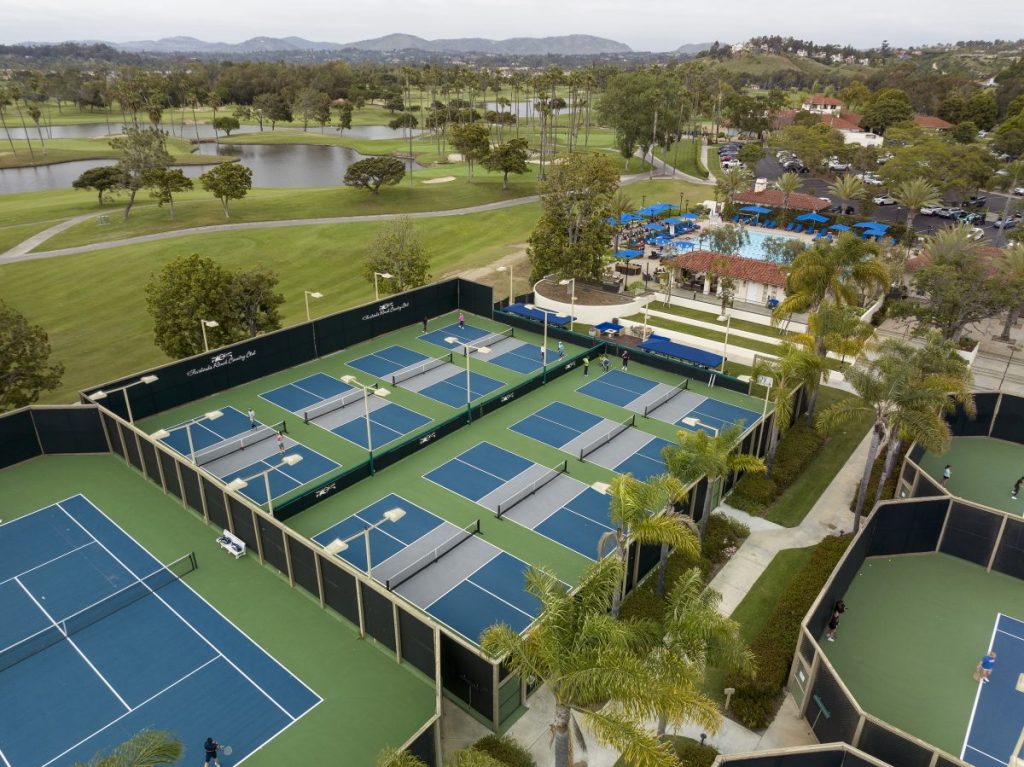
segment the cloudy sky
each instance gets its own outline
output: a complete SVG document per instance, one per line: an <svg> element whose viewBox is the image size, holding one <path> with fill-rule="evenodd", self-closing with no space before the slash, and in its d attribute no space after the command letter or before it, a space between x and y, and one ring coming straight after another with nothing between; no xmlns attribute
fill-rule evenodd
<svg viewBox="0 0 1024 767"><path fill-rule="evenodd" d="M0 0L0 43L97 38L116 42L184 35L210 41L239 42L255 36L297 36L319 41L348 42L400 32L428 38L451 37L501 38L581 33L611 38L630 45L634 50L671 50L682 44L716 40L736 42L761 34L781 34L822 42L848 43L863 47L879 45L883 38L897 45L1024 36L1024 3L1020 0L977 0L966 4L957 0L860 0L854 2L812 3L802 0L734 0L724 3L677 0L486 0L365 0L359 3L348 0L256 0L217 2L206 0L177 0L167 3L132 0Z"/></svg>

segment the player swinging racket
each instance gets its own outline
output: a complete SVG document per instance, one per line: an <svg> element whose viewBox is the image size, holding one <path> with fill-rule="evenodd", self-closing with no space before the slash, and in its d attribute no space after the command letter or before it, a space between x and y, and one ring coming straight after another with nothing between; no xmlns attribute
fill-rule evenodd
<svg viewBox="0 0 1024 767"><path fill-rule="evenodd" d="M233 749L229 746L222 746L209 736L204 743L204 748L205 756L204 765L209 765L211 761L218 767L219 767L218 750L222 751L226 755L231 755Z"/></svg>

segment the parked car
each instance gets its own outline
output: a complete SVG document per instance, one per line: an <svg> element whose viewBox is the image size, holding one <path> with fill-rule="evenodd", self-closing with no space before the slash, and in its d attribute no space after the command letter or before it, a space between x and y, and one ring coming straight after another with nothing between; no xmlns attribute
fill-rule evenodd
<svg viewBox="0 0 1024 767"><path fill-rule="evenodd" d="M943 206L937 205L931 205L920 208L920 214L928 216L936 216Z"/></svg>
<svg viewBox="0 0 1024 767"><path fill-rule="evenodd" d="M936 215L942 218L949 219L956 218L965 212L963 209L955 206L946 206L939 209Z"/></svg>
<svg viewBox="0 0 1024 767"><path fill-rule="evenodd" d="M881 178L874 174L869 172L858 173L856 177L862 180L866 185L873 186L882 186L884 182Z"/></svg>
<svg viewBox="0 0 1024 767"><path fill-rule="evenodd" d="M743 167L743 163L739 160L735 158L730 158L721 162L721 167L724 169L740 168Z"/></svg>
<svg viewBox="0 0 1024 767"><path fill-rule="evenodd" d="M963 206L968 208L975 207L983 207L987 201L987 197L983 195L976 195L971 197L963 203Z"/></svg>
<svg viewBox="0 0 1024 767"><path fill-rule="evenodd" d="M890 152L885 152L878 157L876 161L878 165L882 165L889 160L893 159L894 155Z"/></svg>
<svg viewBox="0 0 1024 767"><path fill-rule="evenodd" d="M854 212L854 208L852 205L848 205L844 211L842 204L831 205L826 211L830 213L852 215Z"/></svg>
<svg viewBox="0 0 1024 767"><path fill-rule="evenodd" d="M885 206L896 205L897 201L892 197L888 195L881 195L873 198L874 204L880 206Z"/></svg>
<svg viewBox="0 0 1024 767"><path fill-rule="evenodd" d="M1013 194L1017 195L1021 195L1024 196L1024 187L1017 187L1013 189Z"/></svg>
<svg viewBox="0 0 1024 767"><path fill-rule="evenodd" d="M1004 219L999 219L994 222L992 226L995 228L1004 230L1014 228L1017 226L1017 220L1014 218L1008 218Z"/></svg>
<svg viewBox="0 0 1024 767"><path fill-rule="evenodd" d="M978 227L972 227L968 233L967 238L973 241L978 241L984 238L985 234L984 230Z"/></svg>
<svg viewBox="0 0 1024 767"><path fill-rule="evenodd" d="M724 153L731 152L735 152L740 149L740 145L733 143L731 144L727 144L720 147L717 150L720 155Z"/></svg>
<svg viewBox="0 0 1024 767"><path fill-rule="evenodd" d="M785 171L803 174L809 172L808 168L801 162L797 160L785 162L783 165Z"/></svg>
<svg viewBox="0 0 1024 767"><path fill-rule="evenodd" d="M844 163L840 161L836 160L837 161L829 161L828 168L830 171L837 172L843 172L848 171L852 167L850 163Z"/></svg>
<svg viewBox="0 0 1024 767"><path fill-rule="evenodd" d="M978 212L964 212L957 216L957 220L961 223L967 225L984 224L986 217L984 213Z"/></svg>

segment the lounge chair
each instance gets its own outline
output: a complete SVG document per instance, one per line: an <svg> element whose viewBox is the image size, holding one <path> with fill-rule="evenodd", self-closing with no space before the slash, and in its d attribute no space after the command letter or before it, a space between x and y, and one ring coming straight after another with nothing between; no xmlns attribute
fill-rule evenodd
<svg viewBox="0 0 1024 767"><path fill-rule="evenodd" d="M898 243L897 239L894 237L890 237L890 242L892 246L896 246Z"/></svg>
<svg viewBox="0 0 1024 767"><path fill-rule="evenodd" d="M733 223L737 223L739 220L739 214L737 214L733 216L732 221Z"/></svg>
<svg viewBox="0 0 1024 767"><path fill-rule="evenodd" d="M768 223L768 227L772 229L778 228L777 227L777 221L773 219Z"/></svg>
<svg viewBox="0 0 1024 767"><path fill-rule="evenodd" d="M794 223L790 222L790 223L786 225L785 230L786 231L793 231L794 227Z"/></svg>
<svg viewBox="0 0 1024 767"><path fill-rule="evenodd" d="M812 226L806 230L805 234L809 235L813 235L816 233L816 229Z"/></svg>
<svg viewBox="0 0 1024 767"><path fill-rule="evenodd" d="M802 233L804 229L804 225L802 224L798 224L793 230L794 233Z"/></svg>

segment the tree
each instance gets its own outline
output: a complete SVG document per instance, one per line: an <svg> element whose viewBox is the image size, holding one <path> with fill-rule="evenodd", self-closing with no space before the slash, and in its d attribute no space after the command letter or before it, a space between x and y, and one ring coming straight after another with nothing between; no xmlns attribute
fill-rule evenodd
<svg viewBox="0 0 1024 767"><path fill-rule="evenodd" d="M854 80L839 92L839 96L849 109L856 110L860 108L870 100L871 96L871 92L862 82Z"/></svg>
<svg viewBox="0 0 1024 767"><path fill-rule="evenodd" d="M192 190L194 186L192 179L186 177L181 169L158 169L149 174L146 180L147 184L152 190L152 195L160 207L167 202L170 206L171 220L175 218L175 212L173 194Z"/></svg>
<svg viewBox="0 0 1024 767"><path fill-rule="evenodd" d="M409 144L409 157L410 163L416 158L413 152L413 131L418 125L418 120L416 116L410 112L403 112L389 122L389 126L392 130L401 129L406 130ZM413 177L412 167L411 163L409 167L410 183L413 184Z"/></svg>
<svg viewBox="0 0 1024 767"><path fill-rule="evenodd" d="M47 334L42 327L30 324L24 315L0 300L0 412L26 406L36 401L41 392L54 390L59 386L65 368L59 363L49 363L51 349Z"/></svg>
<svg viewBox="0 0 1024 767"><path fill-rule="evenodd" d="M153 275L145 288L147 307L154 322L154 343L173 360L194 355L204 351L201 320L216 320L220 326L207 330L210 347L223 345L240 339L245 334L240 334L233 305L233 287L230 273L208 257L193 254L188 256L181 256L167 263L159 273Z"/></svg>
<svg viewBox="0 0 1024 767"><path fill-rule="evenodd" d="M700 240L702 244L706 241L711 250L724 254L738 254L741 249L750 242L750 235L745 227L731 224L726 224L709 230L706 235L702 232Z"/></svg>
<svg viewBox="0 0 1024 767"><path fill-rule="evenodd" d="M284 295L276 291L279 281L278 274L257 264L253 269L236 272L231 277L231 290L230 301L235 314L234 322L247 333L250 338L259 334L279 329L281 325L279 308L285 301Z"/></svg>
<svg viewBox="0 0 1024 767"><path fill-rule="evenodd" d="M527 571L525 589L539 600L542 611L529 632L522 636L507 625L491 626L481 636L481 648L504 663L512 673L546 684L554 699L552 731L555 767L571 767L574 738L580 752L586 747L579 721L585 722L600 741L620 751L627 763L647 767L674 767L678 762L669 744L646 730L646 719L665 715L671 722L687 719L714 733L720 720L714 703L697 690L694 669L677 657L653 656L651 650L659 638L655 629L639 622L614 620L608 613L609 605L625 574L616 557L607 557L588 567L572 593L551 573L543 569Z"/></svg>
<svg viewBox="0 0 1024 767"><path fill-rule="evenodd" d="M695 432L684 429L677 430L677 444L664 447L663 457L670 473L686 487L706 476L707 486L702 513L699 524L701 541L705 536L709 517L712 510L712 498L720 498L721 484L725 477L735 471L744 472L763 473L766 469L763 459L734 451L745 426L741 422L710 436L701 426Z"/></svg>
<svg viewBox="0 0 1024 767"><path fill-rule="evenodd" d="M553 165L540 187L542 198L542 212L538 223L530 237L528 251L532 267L532 279L537 280L551 272L563 278L586 277L597 279L601 275L611 233L609 219L611 199L618 187L618 172L611 158L594 153L572 153L560 164Z"/></svg>
<svg viewBox="0 0 1024 767"><path fill-rule="evenodd" d="M240 123L237 118L230 116L224 116L213 119L212 126L215 131L221 131L225 132L227 136L230 136L231 131L240 129Z"/></svg>
<svg viewBox="0 0 1024 767"><path fill-rule="evenodd" d="M800 188L802 182L798 174L791 172L786 172L776 180L776 185L783 195L783 208L788 211L790 198L792 194Z"/></svg>
<svg viewBox="0 0 1024 767"><path fill-rule="evenodd" d="M471 183L474 162L485 158L490 151L489 128L483 123L470 123L463 125L457 125L452 128L450 139L452 145L463 157L467 164L467 178Z"/></svg>
<svg viewBox="0 0 1024 767"><path fill-rule="evenodd" d="M121 176L123 188L128 190L129 198L124 211L124 219L127 220L138 191L145 186L154 173L165 170L171 163L173 159L166 149L166 133L156 128L126 127L123 135L111 139L110 145L121 154L116 166Z"/></svg>
<svg viewBox="0 0 1024 767"><path fill-rule="evenodd" d="M346 129L350 129L352 124L353 108L352 104L347 101L344 101L336 106L338 110L338 122L337 129L340 135Z"/></svg>
<svg viewBox="0 0 1024 767"><path fill-rule="evenodd" d="M992 141L993 148L999 152L1004 153L1016 158L1024 158L1024 111L1005 120L995 129Z"/></svg>
<svg viewBox="0 0 1024 767"><path fill-rule="evenodd" d="M969 144L975 142L979 130L977 124L971 121L963 121L954 125L950 132L951 138L955 141L962 144Z"/></svg>
<svg viewBox="0 0 1024 767"><path fill-rule="evenodd" d="M756 357L751 376L755 379L766 376L772 383L768 394L774 414L765 455L766 474L771 476L780 435L785 433L793 419L794 394L797 388L805 379L805 370L816 363L814 352L788 341L784 341L779 344L776 358Z"/></svg>
<svg viewBox="0 0 1024 767"><path fill-rule="evenodd" d="M816 120L812 125L793 124L773 133L770 139L772 145L792 152L798 156L808 168L815 169L823 167L828 157L841 154L845 146L842 134L837 130Z"/></svg>
<svg viewBox="0 0 1024 767"><path fill-rule="evenodd" d="M716 191L729 202L731 203L735 195L744 190L750 186L750 177L739 168L734 167L723 172L718 178L716 184Z"/></svg>
<svg viewBox="0 0 1024 767"><path fill-rule="evenodd" d="M93 189L97 191L99 203L102 207L104 200L104 196L123 186L123 173L117 166L101 166L86 170L78 178L72 182L72 187L76 189Z"/></svg>
<svg viewBox="0 0 1024 767"><path fill-rule="evenodd" d="M861 291L886 287L889 283L889 271L878 255L877 246L859 239L851 233L843 232L833 244L823 240L815 242L796 257L787 274L786 297L774 311L775 320L780 321L794 312L815 311L827 298L839 305L858 304Z"/></svg>
<svg viewBox="0 0 1024 767"><path fill-rule="evenodd" d="M155 767L177 763L183 755L182 743L172 733L156 730L142 730L126 741L117 746L108 754L98 754L85 763L81 763L75 767Z"/></svg>
<svg viewBox="0 0 1024 767"><path fill-rule="evenodd" d="M528 163L529 151L527 138L514 138L495 147L480 161L487 171L503 173L503 189L508 189L508 173L514 173L518 175L527 173L529 169Z"/></svg>
<svg viewBox="0 0 1024 767"><path fill-rule="evenodd" d="M290 106L281 94L274 92L260 93L253 98L253 108L260 117L260 125L262 130L263 120L269 120L274 131L277 121L292 122L294 118Z"/></svg>
<svg viewBox="0 0 1024 767"><path fill-rule="evenodd" d="M907 233L908 252L915 238L915 232L913 224L915 216L925 207L937 205L941 199L939 192L930 182L923 178L919 177L902 181L891 189L891 194L898 204L906 209L907 213L906 221Z"/></svg>
<svg viewBox="0 0 1024 767"><path fill-rule="evenodd" d="M996 123L998 112L998 106L994 94L989 90L981 90L976 93L965 102L962 120L973 122L979 129L988 131L992 129Z"/></svg>
<svg viewBox="0 0 1024 767"><path fill-rule="evenodd" d="M229 218L229 200L239 200L244 198L252 186L252 173L251 169L239 163L221 162L198 177L203 189L211 193L222 202L225 218Z"/></svg>
<svg viewBox="0 0 1024 767"><path fill-rule="evenodd" d="M1024 244L1018 243L1013 243L1008 247L1004 249L1000 270L1001 275L1006 282L1010 295L1018 297L1024 295ZM1024 303L1017 301L1008 309L1005 323L999 339L1005 341L1011 341L1010 333L1021 313Z"/></svg>
<svg viewBox="0 0 1024 767"><path fill-rule="evenodd" d="M397 185L405 176L405 163L393 157L381 156L374 156L354 163L347 168L343 183L348 186L368 189L374 194L379 194L379 190L382 185Z"/></svg>
<svg viewBox="0 0 1024 767"><path fill-rule="evenodd" d="M675 514L673 508L685 498L685 490L677 479L668 475L656 475L643 482L628 473L616 475L612 480L609 492L611 499L609 510L614 530L603 535L599 544L598 555L604 555L604 545L607 540L615 541L615 555L620 561L624 572L627 568L630 542L661 545L662 553L658 576L658 596L664 594L666 569L669 549L675 549L687 556L699 556L699 542L682 515ZM621 587L612 596L611 615L618 619L622 595Z"/></svg>
<svg viewBox="0 0 1024 767"><path fill-rule="evenodd" d="M400 292L424 285L430 280L430 255L423 242L419 229L410 217L403 217L385 222L378 231L370 248L364 267L364 275L368 282L374 283L374 273L383 273L392 275L390 279L385 279L378 282L379 291L385 295Z"/></svg>
<svg viewBox="0 0 1024 767"><path fill-rule="evenodd" d="M752 172L756 172L756 167L758 163L764 155L764 148L758 143L751 142L743 145L739 150L738 159Z"/></svg>
<svg viewBox="0 0 1024 767"><path fill-rule="evenodd" d="M885 88L875 93L864 109L862 116L861 124L872 132L880 135L884 134L887 128L894 124L910 120L914 113L913 107L904 91L897 88Z"/></svg>
<svg viewBox="0 0 1024 767"><path fill-rule="evenodd" d="M829 190L831 194L839 199L843 214L845 213L853 200L861 199L864 195L866 187L862 179L850 174L845 174L836 178L829 186Z"/></svg>

